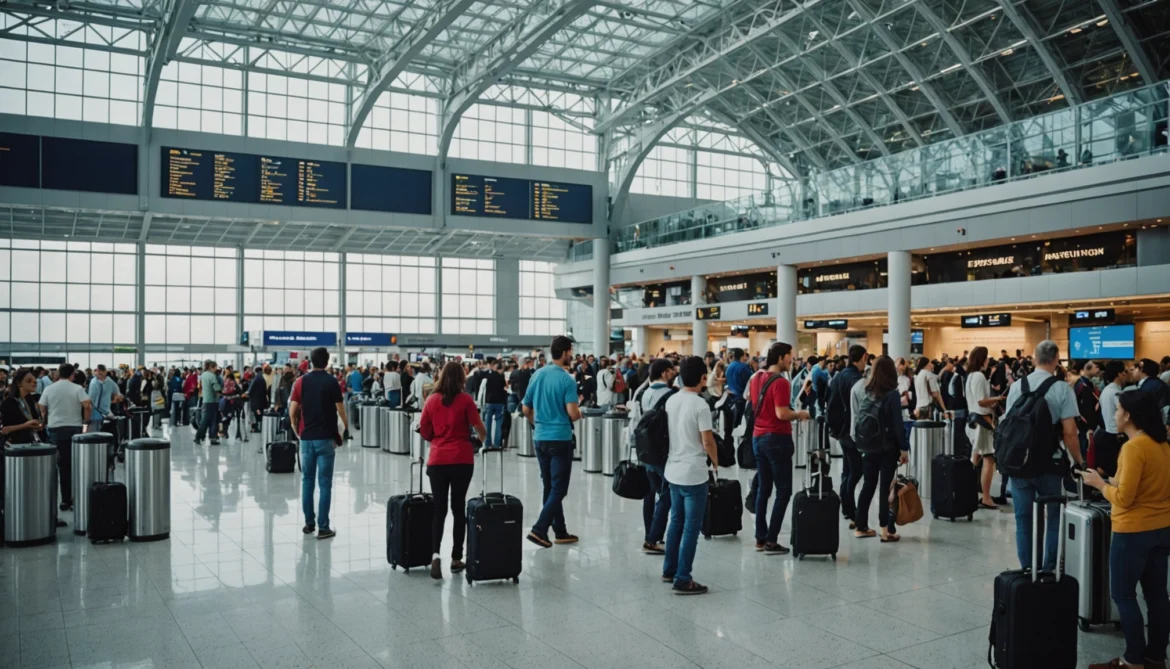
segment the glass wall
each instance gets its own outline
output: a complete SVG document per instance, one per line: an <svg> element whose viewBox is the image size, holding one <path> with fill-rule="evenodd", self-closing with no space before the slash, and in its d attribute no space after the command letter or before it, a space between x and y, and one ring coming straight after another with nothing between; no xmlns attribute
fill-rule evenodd
<svg viewBox="0 0 1170 669"><path fill-rule="evenodd" d="M280 75L252 72L248 79L248 117L247 134L252 137L340 146L344 144L347 124L347 87L341 84L310 80Z"/></svg>
<svg viewBox="0 0 1170 669"><path fill-rule="evenodd" d="M277 330L291 330L337 332L339 328L339 253L330 253L246 249L244 253L243 265L244 305L244 331Z"/></svg>
<svg viewBox="0 0 1170 669"><path fill-rule="evenodd" d="M145 261L145 344L236 344L240 334L239 325L236 321L237 269L237 251L233 249L147 245Z"/></svg>
<svg viewBox="0 0 1170 669"><path fill-rule="evenodd" d="M155 127L234 135L243 135L243 73L239 70L187 63L171 62L162 71L156 98L153 121Z"/></svg>
<svg viewBox="0 0 1170 669"><path fill-rule="evenodd" d="M495 260L455 258L442 258L442 285L443 289L442 312L442 334L475 334L488 335L495 334Z"/></svg>
<svg viewBox="0 0 1170 669"><path fill-rule="evenodd" d="M519 335L559 335L564 333L566 328L566 313L565 302L555 297L553 263L521 260L519 264Z"/></svg>
<svg viewBox="0 0 1170 669"><path fill-rule="evenodd" d="M346 331L376 333L413 333L436 334L436 271L434 258L407 256L388 256L350 253L346 257Z"/></svg>

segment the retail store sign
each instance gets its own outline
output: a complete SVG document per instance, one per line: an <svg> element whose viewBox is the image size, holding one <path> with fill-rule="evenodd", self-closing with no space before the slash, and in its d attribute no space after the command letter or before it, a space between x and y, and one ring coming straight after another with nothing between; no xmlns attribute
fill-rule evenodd
<svg viewBox="0 0 1170 669"><path fill-rule="evenodd" d="M263 346L293 346L301 348L312 346L337 346L337 334L332 332L288 331L263 331Z"/></svg>
<svg viewBox="0 0 1170 669"><path fill-rule="evenodd" d="M698 321L715 320L719 320L721 317L721 307L717 306L707 306L703 307L697 307L696 312L696 317Z"/></svg>
<svg viewBox="0 0 1170 669"><path fill-rule="evenodd" d="M1015 256L1003 256L987 258L970 259L966 262L969 269L993 267L1010 266L1015 265Z"/></svg>
<svg viewBox="0 0 1170 669"><path fill-rule="evenodd" d="M747 312L749 317L752 316L767 316L769 312L769 302L759 302L757 303L749 303Z"/></svg>
<svg viewBox="0 0 1170 669"><path fill-rule="evenodd" d="M1044 259L1047 262L1053 262L1065 260L1072 260L1084 258L1096 258L1105 256L1106 252L1104 246L1090 248L1049 251L1045 252Z"/></svg>
<svg viewBox="0 0 1170 669"><path fill-rule="evenodd" d="M398 345L398 336L394 334L384 333L353 333L347 332L345 338L346 346L371 346L375 347L394 346Z"/></svg>
<svg viewBox="0 0 1170 669"><path fill-rule="evenodd" d="M840 272L831 274L817 275L815 278L816 283L840 281L845 281L850 279L850 274L847 272Z"/></svg>
<svg viewBox="0 0 1170 669"><path fill-rule="evenodd" d="M682 322L694 320L695 309L691 307L663 307L655 309L627 309L625 313L627 324L635 324L669 322Z"/></svg>

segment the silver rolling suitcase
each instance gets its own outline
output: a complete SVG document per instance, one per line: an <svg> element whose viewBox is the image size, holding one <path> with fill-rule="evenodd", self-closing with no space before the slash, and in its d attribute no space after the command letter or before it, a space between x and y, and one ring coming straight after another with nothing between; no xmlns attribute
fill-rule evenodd
<svg viewBox="0 0 1170 669"><path fill-rule="evenodd" d="M1108 561L1111 537L1111 507L1108 502L1084 500L1083 484L1078 477L1079 501L1069 503L1064 514L1065 562L1065 571L1079 582L1078 616L1080 629L1087 632L1091 625L1103 625L1120 620L1110 594Z"/></svg>

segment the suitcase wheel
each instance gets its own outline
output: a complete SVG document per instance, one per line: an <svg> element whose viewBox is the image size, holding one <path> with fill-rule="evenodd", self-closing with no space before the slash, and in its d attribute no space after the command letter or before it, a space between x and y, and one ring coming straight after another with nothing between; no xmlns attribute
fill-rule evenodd
<svg viewBox="0 0 1170 669"><path fill-rule="evenodd" d="M514 576L511 581L515 584L519 584L519 580L518 576Z"/></svg>
<svg viewBox="0 0 1170 669"><path fill-rule="evenodd" d="M936 514L932 514L932 515L935 520L939 519L939 516Z"/></svg>
<svg viewBox="0 0 1170 669"><path fill-rule="evenodd" d="M968 522L973 522L973 514L968 514L967 518Z"/></svg>
<svg viewBox="0 0 1170 669"><path fill-rule="evenodd" d="M804 555L802 554L795 554L795 558L799 561L803 561Z"/></svg>
<svg viewBox="0 0 1170 669"><path fill-rule="evenodd" d="M473 580L471 575L468 571L468 573L466 573L466 582L467 582L469 586L473 584Z"/></svg>
<svg viewBox="0 0 1170 669"><path fill-rule="evenodd" d="M709 540L713 537L712 536L708 534L705 534L703 535L705 540Z"/></svg>
<svg viewBox="0 0 1170 669"><path fill-rule="evenodd" d="M1088 621L1083 618L1078 619L1078 624L1079 628L1082 632L1086 632L1086 633L1090 631L1090 625Z"/></svg>
<svg viewBox="0 0 1170 669"><path fill-rule="evenodd" d="M837 555L832 553L831 558L834 562L837 561Z"/></svg>

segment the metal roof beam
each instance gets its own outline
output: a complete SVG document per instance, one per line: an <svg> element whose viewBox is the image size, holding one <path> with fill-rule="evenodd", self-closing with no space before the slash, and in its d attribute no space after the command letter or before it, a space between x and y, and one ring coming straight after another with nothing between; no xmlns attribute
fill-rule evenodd
<svg viewBox="0 0 1170 669"><path fill-rule="evenodd" d="M996 0L1003 10L1005 15L1009 20L1030 44L1052 76L1056 84L1070 105L1081 104L1083 97L1077 89L1073 86L1061 64L1057 62L1052 50L1042 40L1034 27L1030 16L1026 14L1026 7L1017 7L1014 0Z"/></svg>
<svg viewBox="0 0 1170 669"><path fill-rule="evenodd" d="M356 232L359 229L355 226L347 229L331 248L331 252L337 252L342 250L345 245ZM326 226L327 230L330 226Z"/></svg>
<svg viewBox="0 0 1170 669"><path fill-rule="evenodd" d="M422 51L460 16L474 4L475 0L441 0L424 19L411 26L404 37L379 65L370 69L371 79L354 104L346 145L351 148L355 145L361 129L378 98Z"/></svg>
<svg viewBox="0 0 1170 669"><path fill-rule="evenodd" d="M1132 26L1126 21L1126 17L1114 0L1097 0L1119 40L1122 44L1130 59L1134 64L1145 85L1157 83L1157 72L1134 32Z"/></svg>
<svg viewBox="0 0 1170 669"><path fill-rule="evenodd" d="M923 2L916 2L914 6L918 12L932 27L955 55L966 72L974 81L998 115L1002 123L1007 124L1012 121L1012 117L990 82L986 75L978 65L974 63L968 51L949 30L949 28L937 13Z"/></svg>
<svg viewBox="0 0 1170 669"><path fill-rule="evenodd" d="M658 141L663 136L690 112L673 114L655 123L638 128L631 135L624 152L616 157L616 170L611 166L609 172L615 177L610 185L611 201L608 221L618 221L624 213L631 186L638 169Z"/></svg>
<svg viewBox="0 0 1170 669"><path fill-rule="evenodd" d="M527 59L558 32L593 7L593 0L537 0L529 10L512 22L457 69L452 78L451 94L445 106L439 144L440 165L444 164L460 118L482 93Z"/></svg>
<svg viewBox="0 0 1170 669"><path fill-rule="evenodd" d="M154 34L147 59L141 126L146 129L151 128L156 95L163 67L174 58L179 45L187 30L199 4L198 0L168 0L161 24Z"/></svg>

